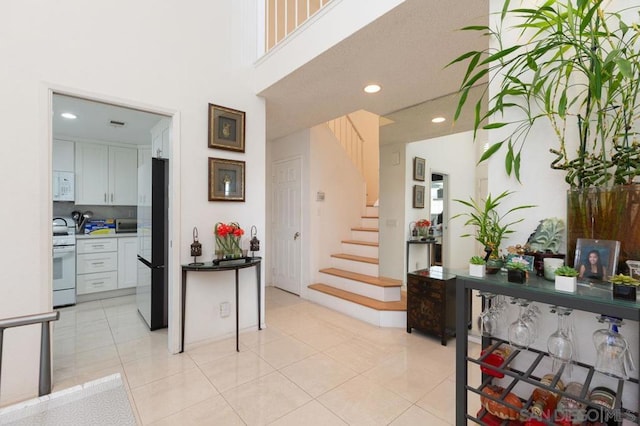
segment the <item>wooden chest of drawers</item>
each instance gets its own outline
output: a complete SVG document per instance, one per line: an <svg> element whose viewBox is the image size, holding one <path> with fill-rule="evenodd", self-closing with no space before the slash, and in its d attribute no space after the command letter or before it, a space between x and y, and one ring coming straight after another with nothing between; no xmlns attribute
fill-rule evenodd
<svg viewBox="0 0 640 426"><path fill-rule="evenodd" d="M439 266L407 273L407 332L411 333L412 329L415 328L426 333L440 337L442 345L446 345L448 337L455 335L455 315L456 281L455 275L445 272Z"/></svg>

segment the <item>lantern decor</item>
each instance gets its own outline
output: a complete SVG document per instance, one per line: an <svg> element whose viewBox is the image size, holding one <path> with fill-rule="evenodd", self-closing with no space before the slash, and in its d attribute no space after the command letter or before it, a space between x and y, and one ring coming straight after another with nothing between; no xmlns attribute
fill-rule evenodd
<svg viewBox="0 0 640 426"><path fill-rule="evenodd" d="M250 232L251 236L250 245L250 250L252 253L252 257L256 256L255 255L255 252L260 250L260 242L257 237L257 228L254 224L251 228Z"/></svg>
<svg viewBox="0 0 640 426"><path fill-rule="evenodd" d="M197 227L193 227L193 242L190 247L190 253L194 258L194 262L189 264L191 266L198 266L205 264L202 262L197 262L197 257L202 255L202 244L198 240L198 232Z"/></svg>

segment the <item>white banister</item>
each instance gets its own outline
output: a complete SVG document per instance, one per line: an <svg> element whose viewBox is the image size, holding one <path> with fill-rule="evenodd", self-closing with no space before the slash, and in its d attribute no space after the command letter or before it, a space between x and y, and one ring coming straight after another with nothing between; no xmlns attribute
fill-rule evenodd
<svg viewBox="0 0 640 426"><path fill-rule="evenodd" d="M332 0L265 0L265 51L268 51L293 32L306 21L330 2ZM283 28L280 28L280 22Z"/></svg>
<svg viewBox="0 0 640 426"><path fill-rule="evenodd" d="M342 146L345 151L360 174L364 177L364 145L365 141L349 116L350 115L346 115L327 122L328 126Z"/></svg>

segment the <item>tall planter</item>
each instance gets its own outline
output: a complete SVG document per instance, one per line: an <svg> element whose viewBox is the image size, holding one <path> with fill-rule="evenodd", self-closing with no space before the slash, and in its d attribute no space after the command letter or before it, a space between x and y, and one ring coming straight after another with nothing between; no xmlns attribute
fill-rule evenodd
<svg viewBox="0 0 640 426"><path fill-rule="evenodd" d="M618 185L608 189L600 188L572 189L568 191L567 200L567 263L572 262L575 257L576 242L577 238L583 238L621 241L621 247L618 267L618 271L626 270L625 260L640 260L640 185L634 184L632 185Z"/></svg>

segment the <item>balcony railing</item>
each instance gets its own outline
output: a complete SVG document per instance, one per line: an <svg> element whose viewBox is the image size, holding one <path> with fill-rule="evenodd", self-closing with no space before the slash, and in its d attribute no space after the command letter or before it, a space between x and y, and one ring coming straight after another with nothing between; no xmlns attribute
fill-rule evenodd
<svg viewBox="0 0 640 426"><path fill-rule="evenodd" d="M265 51L268 51L276 45L306 21L323 7L328 4L331 0L265 0Z"/></svg>

